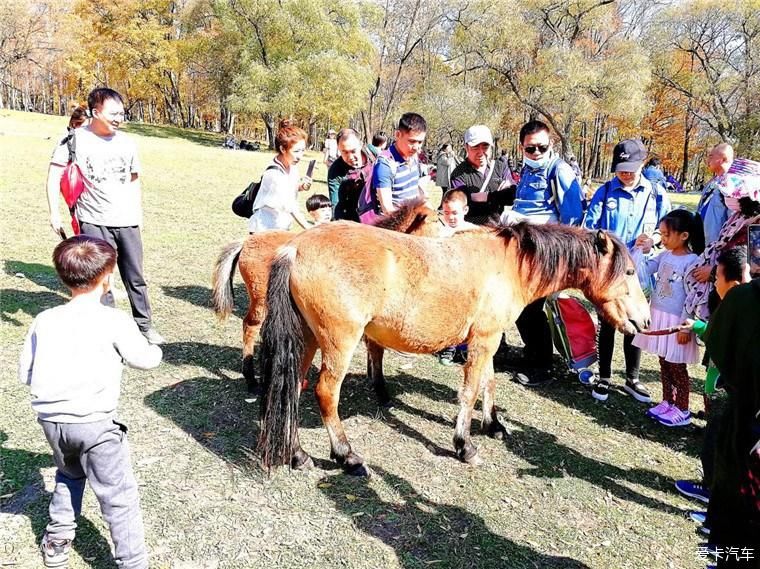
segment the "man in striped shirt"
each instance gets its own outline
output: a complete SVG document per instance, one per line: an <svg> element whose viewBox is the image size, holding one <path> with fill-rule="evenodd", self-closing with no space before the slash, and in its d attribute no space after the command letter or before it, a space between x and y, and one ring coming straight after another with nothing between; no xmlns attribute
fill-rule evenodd
<svg viewBox="0 0 760 569"><path fill-rule="evenodd" d="M376 195L382 212L386 214L393 212L405 201L416 198L420 196L419 180L422 175L418 155L424 143L427 127L425 119L416 113L405 113L400 120L395 135L395 140L388 150L380 153L375 164L372 179L372 190Z"/></svg>

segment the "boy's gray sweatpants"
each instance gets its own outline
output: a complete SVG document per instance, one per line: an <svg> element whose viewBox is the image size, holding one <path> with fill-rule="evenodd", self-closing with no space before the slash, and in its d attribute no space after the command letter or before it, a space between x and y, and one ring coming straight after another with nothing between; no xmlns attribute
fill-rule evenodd
<svg viewBox="0 0 760 569"><path fill-rule="evenodd" d="M102 514L109 526L115 552L114 556L118 566L127 569L143 569L148 566L137 484L132 470L126 434L128 427L112 419L88 423L57 423L40 420L41 425L53 451L53 457L57 468L54 491L49 508L50 521L46 531L51 539L74 539L77 519L80 513L85 484L88 480L100 504Z"/></svg>

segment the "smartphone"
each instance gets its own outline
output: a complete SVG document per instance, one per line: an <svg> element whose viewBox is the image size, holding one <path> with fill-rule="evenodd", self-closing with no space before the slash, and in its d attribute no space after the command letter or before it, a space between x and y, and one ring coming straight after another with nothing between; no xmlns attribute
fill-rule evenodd
<svg viewBox="0 0 760 569"><path fill-rule="evenodd" d="M750 273L753 278L760 277L760 224L752 224L748 226L748 261L750 268Z"/></svg>
<svg viewBox="0 0 760 569"><path fill-rule="evenodd" d="M308 165L306 173L306 177L311 178L313 178L313 172L316 165L316 160L311 160Z"/></svg>

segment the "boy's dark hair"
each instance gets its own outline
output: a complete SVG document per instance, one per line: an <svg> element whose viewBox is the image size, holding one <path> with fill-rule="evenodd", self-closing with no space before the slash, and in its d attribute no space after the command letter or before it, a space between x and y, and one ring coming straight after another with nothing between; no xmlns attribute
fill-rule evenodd
<svg viewBox="0 0 760 569"><path fill-rule="evenodd" d="M463 202L466 206L468 202L467 196L463 191L459 190L449 190L443 195L441 205L457 201Z"/></svg>
<svg viewBox="0 0 760 569"><path fill-rule="evenodd" d="M379 131L373 135L372 140L372 145L378 147L380 146L388 141L388 137L384 131Z"/></svg>
<svg viewBox="0 0 760 569"><path fill-rule="evenodd" d="M524 124L521 128L519 134L519 140L521 144L522 144L526 136L539 132L543 131L550 132L548 125L541 121L537 120L533 120Z"/></svg>
<svg viewBox="0 0 760 569"><path fill-rule="evenodd" d="M89 93L87 100L87 104L90 112L101 107L107 99L111 99L116 100L123 104L124 102L122 96L116 91L106 87L96 88Z"/></svg>
<svg viewBox="0 0 760 569"><path fill-rule="evenodd" d="M661 160L657 157L652 157L647 163L648 168L649 167L654 167L659 168L662 164Z"/></svg>
<svg viewBox="0 0 760 569"><path fill-rule="evenodd" d="M760 215L760 203L747 196L739 198L740 211L743 216L748 218L753 217Z"/></svg>
<svg viewBox="0 0 760 569"><path fill-rule="evenodd" d="M723 272L724 278L728 281L736 281L741 282L744 268L747 262L747 253L745 247L737 247L725 250L717 257L716 263L723 268Z"/></svg>
<svg viewBox="0 0 760 569"><path fill-rule="evenodd" d="M314 194L307 199L305 205L307 211L310 212L315 211L324 207L331 207L332 205L328 197L322 194Z"/></svg>
<svg viewBox="0 0 760 569"><path fill-rule="evenodd" d="M72 289L88 289L94 286L105 273L112 270L116 264L117 254L114 248L106 241L98 238L85 235L79 235L66 239L57 245L53 253L53 262L59 277L65 285Z"/></svg>
<svg viewBox="0 0 760 569"><path fill-rule="evenodd" d="M690 233L687 241L687 245L693 253L700 254L704 251L705 245L704 229L700 218L684 209L674 209L664 216L661 221L669 230L677 233L686 232Z"/></svg>
<svg viewBox="0 0 760 569"><path fill-rule="evenodd" d="M404 113L401 117L398 124L398 130L404 132L427 132L427 124L424 118L419 114L408 112L410 113Z"/></svg>

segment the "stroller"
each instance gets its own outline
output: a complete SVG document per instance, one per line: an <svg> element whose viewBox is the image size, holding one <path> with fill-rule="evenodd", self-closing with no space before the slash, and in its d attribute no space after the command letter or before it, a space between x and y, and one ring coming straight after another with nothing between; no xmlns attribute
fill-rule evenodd
<svg viewBox="0 0 760 569"><path fill-rule="evenodd" d="M596 327L590 315L580 301L563 293L558 293L548 296L545 305L545 309L554 345L572 372L576 373L580 382L585 385L591 385L595 378L595 374L590 368L597 360Z"/></svg>

